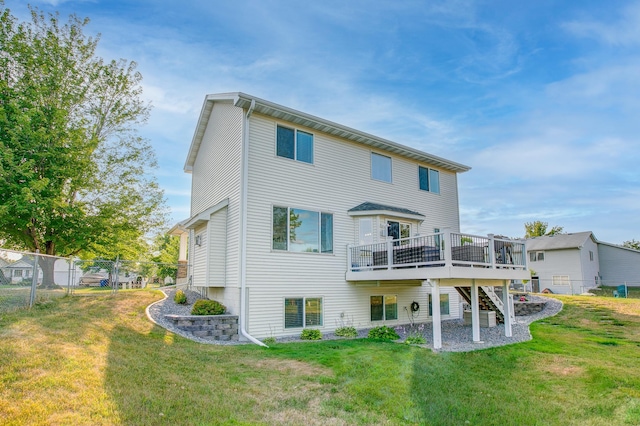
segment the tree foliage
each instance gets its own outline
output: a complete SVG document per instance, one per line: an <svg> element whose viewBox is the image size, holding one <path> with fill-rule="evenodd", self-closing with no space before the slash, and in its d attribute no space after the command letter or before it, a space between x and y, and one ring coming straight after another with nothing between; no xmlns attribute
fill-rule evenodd
<svg viewBox="0 0 640 426"><path fill-rule="evenodd" d="M530 238L542 236L549 236L563 233L563 227L555 226L548 230L548 223L540 221L534 221L532 222L528 222L524 224L525 230L525 238Z"/></svg>
<svg viewBox="0 0 640 426"><path fill-rule="evenodd" d="M154 251L151 260L157 264L157 276L164 280L167 277L176 278L177 270L177 266L179 258L179 253L180 237L164 234L160 234L155 237L153 244Z"/></svg>
<svg viewBox="0 0 640 426"><path fill-rule="evenodd" d="M629 248L637 250L640 250L640 241L635 241L637 240L633 239L628 241L623 242L623 246Z"/></svg>
<svg viewBox="0 0 640 426"><path fill-rule="evenodd" d="M150 170L156 166L155 155L148 141L138 136L136 128L147 120L151 107L141 99L141 76L134 63L123 60L105 61L94 54L99 40L82 33L89 20L70 16L68 22L62 24L58 14L45 15L36 9L31 9L31 21L19 22L0 0L0 237L13 247L54 255L94 255L109 258L119 255L133 256L147 246L144 235L165 224L164 196ZM46 282L48 272L43 264Z"/></svg>

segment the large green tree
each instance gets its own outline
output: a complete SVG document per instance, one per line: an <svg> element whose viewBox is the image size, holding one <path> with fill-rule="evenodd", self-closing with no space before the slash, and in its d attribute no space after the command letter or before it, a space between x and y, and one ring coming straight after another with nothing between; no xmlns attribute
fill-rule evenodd
<svg viewBox="0 0 640 426"><path fill-rule="evenodd" d="M151 107L141 99L141 77L133 61L105 61L95 55L98 39L84 35L83 30L89 21L73 15L63 24L57 14L46 14L31 8L31 19L21 23L0 0L0 238L14 247L59 256L90 255L113 257L117 255L131 256L147 248L145 235L166 223L164 197L151 171L156 165L155 155L148 141L137 135L137 128L147 120ZM40 261L44 274L43 285L51 285L53 281L53 262Z"/></svg>
<svg viewBox="0 0 640 426"><path fill-rule="evenodd" d="M525 238L530 238L542 236L549 236L563 233L563 227L555 226L548 230L548 223L540 221L534 221L532 222L528 222L524 224L525 230Z"/></svg>

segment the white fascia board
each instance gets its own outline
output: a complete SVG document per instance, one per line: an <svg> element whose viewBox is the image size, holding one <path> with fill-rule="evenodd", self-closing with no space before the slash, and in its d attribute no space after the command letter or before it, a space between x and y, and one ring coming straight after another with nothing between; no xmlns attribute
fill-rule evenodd
<svg viewBox="0 0 640 426"><path fill-rule="evenodd" d="M348 215L353 217L368 216L385 216L401 218L420 221L424 221L425 217L420 215L416 215L394 211L388 210L365 210L361 211L348 212Z"/></svg>
<svg viewBox="0 0 640 426"><path fill-rule="evenodd" d="M228 206L230 200L226 199L198 214L193 216L189 219L183 225L185 229L194 229L203 223L207 222L211 219L211 215L215 213L223 208Z"/></svg>

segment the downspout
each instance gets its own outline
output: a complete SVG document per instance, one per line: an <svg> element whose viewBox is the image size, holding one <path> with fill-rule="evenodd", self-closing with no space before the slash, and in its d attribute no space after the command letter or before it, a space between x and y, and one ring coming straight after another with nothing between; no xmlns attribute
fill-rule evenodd
<svg viewBox="0 0 640 426"><path fill-rule="evenodd" d="M248 121L255 107L255 100L252 100L249 108L243 118L243 132L241 170L241 193L240 210L241 214L240 239L240 332L245 338L258 345L266 347L268 346L249 334L246 329L247 308L246 293L246 258L247 236L247 208L248 186L248 168L249 146L249 130Z"/></svg>

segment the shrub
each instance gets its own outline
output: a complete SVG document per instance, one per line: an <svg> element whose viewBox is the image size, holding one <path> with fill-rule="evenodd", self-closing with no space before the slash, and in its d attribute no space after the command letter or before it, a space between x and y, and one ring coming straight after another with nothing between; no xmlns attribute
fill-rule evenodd
<svg viewBox="0 0 640 426"><path fill-rule="evenodd" d="M344 337L348 338L357 337L358 334L356 328L351 326L342 326L344 327L340 327L335 330L335 335L340 337Z"/></svg>
<svg viewBox="0 0 640 426"><path fill-rule="evenodd" d="M276 342L276 338L274 337L268 337L264 339L263 338L263 343L269 346L272 345L274 345Z"/></svg>
<svg viewBox="0 0 640 426"><path fill-rule="evenodd" d="M405 343L410 345L413 344L417 345L426 344L426 340L423 336L419 335L415 334L417 335L412 335L406 338Z"/></svg>
<svg viewBox="0 0 640 426"><path fill-rule="evenodd" d="M220 315L226 313L226 307L220 303L214 300L200 299L194 303L191 313L193 315Z"/></svg>
<svg viewBox="0 0 640 426"><path fill-rule="evenodd" d="M322 335L319 329L303 329L303 330L300 337L303 340L320 340L322 339Z"/></svg>
<svg viewBox="0 0 640 426"><path fill-rule="evenodd" d="M177 304L185 304L187 303L187 299L186 295L183 290L177 290L174 296L174 302Z"/></svg>
<svg viewBox="0 0 640 426"><path fill-rule="evenodd" d="M399 339L399 335L397 334L395 330L387 326L380 326L371 329L368 334L368 338L378 339L391 340L395 340Z"/></svg>

